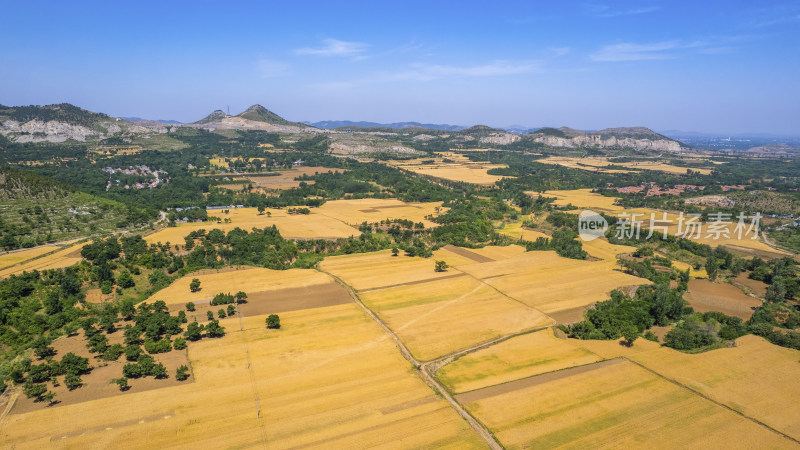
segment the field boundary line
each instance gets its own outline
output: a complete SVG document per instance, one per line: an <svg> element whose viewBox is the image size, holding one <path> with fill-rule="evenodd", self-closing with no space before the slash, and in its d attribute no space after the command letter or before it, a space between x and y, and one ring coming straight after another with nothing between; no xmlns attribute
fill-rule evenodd
<svg viewBox="0 0 800 450"><path fill-rule="evenodd" d="M316 266L317 270L330 276L339 284L345 287L353 300L358 305L378 324L382 327L395 342L403 357L413 364L419 373L422 380L436 393L437 393L450 403L453 408L471 427L483 440L492 450L501 450L502 447L493 434L479 421L469 414L463 406L453 398L453 396L432 376L425 370L424 365L419 362L410 352L395 333L371 310L361 301L354 289L338 277L323 270Z"/></svg>
<svg viewBox="0 0 800 450"><path fill-rule="evenodd" d="M251 382L251 387L253 391L254 398L256 405L257 417L264 447L264 448L268 448L267 443L268 442L263 420L260 413L260 396L256 385L256 381L250 358L249 349L245 340L242 344L243 344L245 351L247 363L247 369L249 373ZM238 332L243 334L245 330L243 329L242 315L240 310L237 306L236 310L239 321L240 328Z"/></svg>
<svg viewBox="0 0 800 450"><path fill-rule="evenodd" d="M800 444L800 440L780 431L765 423L757 419L735 409L719 401L712 398L707 395L684 384L678 381L668 377L642 364L627 357L623 356L622 358L651 373L669 382L719 406L736 414L781 436L797 444Z"/></svg>

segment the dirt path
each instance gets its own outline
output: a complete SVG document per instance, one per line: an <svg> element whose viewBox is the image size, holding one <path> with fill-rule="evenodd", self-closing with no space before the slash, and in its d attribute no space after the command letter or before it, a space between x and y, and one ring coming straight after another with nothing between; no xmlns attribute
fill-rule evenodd
<svg viewBox="0 0 800 450"><path fill-rule="evenodd" d="M500 450L502 447L487 428L468 413L453 397L432 375L426 368L431 362L422 364L413 356L405 345L393 331L372 311L364 305L354 290L339 278L328 272L322 271L317 265L317 270L330 276L338 283L347 289L352 298L375 322L379 324L394 341L404 358L410 362L417 368L422 380L437 393L441 395L487 444L492 450Z"/></svg>
<svg viewBox="0 0 800 450"><path fill-rule="evenodd" d="M463 393L455 397L462 403L469 403L526 388L550 382L599 369L611 365L618 364L625 360L621 358L614 358L606 360L579 366L554 371L491 386Z"/></svg>

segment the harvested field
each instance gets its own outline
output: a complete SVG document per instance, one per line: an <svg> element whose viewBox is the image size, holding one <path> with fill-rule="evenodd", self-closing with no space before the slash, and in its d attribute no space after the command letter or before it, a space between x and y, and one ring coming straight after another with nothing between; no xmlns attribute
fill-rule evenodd
<svg viewBox="0 0 800 450"><path fill-rule="evenodd" d="M495 395L467 403L467 409L490 428L505 447L534 446L544 448L567 446L574 448L619 448L642 447L682 448L693 447L784 447L793 443L769 430L627 361L617 363L600 363L594 371L588 366L571 371L536 377L525 387L521 381L517 390L499 389ZM539 384L534 379L540 377L553 378Z"/></svg>
<svg viewBox="0 0 800 450"><path fill-rule="evenodd" d="M96 446L168 448L182 446L204 448L269 446L279 448L309 447L344 448L388 446L419 447L482 448L484 444L461 417L456 414L446 401L436 396L420 379L383 331L354 304L282 313L280 330L265 330L263 315L242 319L243 331L238 331L238 321L227 322L227 335L220 339L205 339L189 346L189 355L194 374L194 382L168 388L141 392L129 392L117 396L5 417L0 424L0 440L7 446L40 448L54 445L87 448Z"/></svg>
<svg viewBox="0 0 800 450"><path fill-rule="evenodd" d="M448 251L456 254L477 263L490 262L494 261L494 259L479 254L475 252L465 248L452 246L453 245L448 245L443 247Z"/></svg>
<svg viewBox="0 0 800 450"><path fill-rule="evenodd" d="M744 294L741 290L730 284L724 283L716 283L706 280L695 279L689 281L689 287L688 291L684 297L696 311L700 312L715 311L738 317L746 321L752 316L754 309L762 304L761 300Z"/></svg>
<svg viewBox="0 0 800 450"><path fill-rule="evenodd" d="M427 220L426 216L437 215L436 208L440 208L440 213L444 213L448 208L441 208L441 202L417 203L408 203L395 199L356 199L354 200L336 200L327 202L315 210L322 214L352 226L357 226L366 221L370 223L377 222L387 219L399 219L410 220L416 223L421 221L427 229L438 225Z"/></svg>
<svg viewBox="0 0 800 450"><path fill-rule="evenodd" d="M289 170L283 170L278 172L250 173L241 175L256 187L271 190L283 190L298 187L301 181L295 179L303 175L312 176L319 173L326 173L330 172L334 173L347 171L344 169L340 169L320 167L300 167ZM315 181L306 181L307 184L313 184Z"/></svg>
<svg viewBox="0 0 800 450"><path fill-rule="evenodd" d="M570 340L555 338L552 329L548 329L515 337L492 346L466 355L443 367L436 374L437 378L453 392L461 393L503 384L512 381L576 366L580 366L598 361L600 357L577 346ZM468 403L473 400L458 399Z"/></svg>
<svg viewBox="0 0 800 450"><path fill-rule="evenodd" d="M360 292L361 301L373 311L399 336L415 357L421 360L429 360L505 335L552 324L552 320L540 312L503 295L480 281L468 276L460 276Z"/></svg>
<svg viewBox="0 0 800 450"><path fill-rule="evenodd" d="M50 390L56 393L57 404L49 407L41 403L37 403L23 395L19 396L10 414L19 414L46 409L51 409L111 397L121 396L136 392L140 392L193 383L192 377L183 382L177 381L174 376L161 380L148 377L129 380L130 389L126 392L120 391L117 385L109 383L111 379L122 377L122 366L127 363L124 356L120 356L117 361L106 361L98 357L94 357L88 350L86 346L87 341L82 332L75 336L59 338L51 344L57 353L55 358L59 359L69 352L89 359L90 365L95 368L89 373L81 376L83 384L80 388L71 391L63 384L63 377L59 376L59 386L53 387L49 384ZM156 362L161 362L166 367L168 374L174 375L179 366L188 364L187 354L186 350L173 350L167 353L152 355ZM123 333L120 329L130 322L123 321L119 326L119 330L107 336L110 344L123 343ZM38 364L40 360L33 363Z"/></svg>
<svg viewBox="0 0 800 450"><path fill-rule="evenodd" d="M422 158L411 160L390 161L387 165L420 174L451 181L464 182L488 186L493 185L497 181L507 177L487 174L487 171L494 168L504 168L508 166L501 164L492 164L488 162L479 162L471 161L462 155L443 151L439 154L447 158L451 162L446 162L441 158ZM423 161L434 161L431 163L423 163Z"/></svg>
<svg viewBox="0 0 800 450"><path fill-rule="evenodd" d="M52 245L46 245L24 250L19 250L6 253L0 255L0 269L4 269L9 267L29 260L41 255L57 250L62 247Z"/></svg>
<svg viewBox="0 0 800 450"><path fill-rule="evenodd" d="M201 229L209 230L217 228L227 232L238 227L248 231L254 228L263 228L275 225L281 233L284 238L311 239L334 239L360 235L358 230L324 214L320 213L318 208L313 208L309 215L289 214L286 210L278 209L267 209L263 215L259 214L256 208L236 208L229 210L229 214L224 214L222 210L209 211L209 213L222 219L231 219L231 223L221 223L211 222L179 224L175 227L167 227L144 238L149 243L161 242L182 243L186 235L193 231Z"/></svg>
<svg viewBox="0 0 800 450"><path fill-rule="evenodd" d="M80 254L83 245L73 245L46 256L37 258L27 262L9 267L0 271L0 279L6 278L12 275L18 275L25 271L42 270L69 267L83 260Z"/></svg>
<svg viewBox="0 0 800 450"><path fill-rule="evenodd" d="M246 303L238 305L238 309L246 317L282 313L290 311L303 310L349 303L353 301L346 289L337 283L332 282L324 284L293 288L288 288L267 292L258 292L248 296Z"/></svg>
<svg viewBox="0 0 800 450"><path fill-rule="evenodd" d="M459 269L485 281L505 294L547 314L581 307L606 299L610 291L621 286L649 284L649 281L615 270L611 264L605 261L582 261L563 258L550 251L525 252L519 256L493 262L460 266Z"/></svg>
<svg viewBox="0 0 800 450"><path fill-rule="evenodd" d="M748 273L740 273L735 279L735 283L739 284L743 286L748 290L759 297L763 297L766 293L767 287L769 285L761 281L750 279Z"/></svg>

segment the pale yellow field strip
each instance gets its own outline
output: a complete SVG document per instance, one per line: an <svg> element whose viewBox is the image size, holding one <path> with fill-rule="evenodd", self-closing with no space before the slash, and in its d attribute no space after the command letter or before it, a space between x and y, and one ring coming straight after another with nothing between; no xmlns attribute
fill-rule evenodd
<svg viewBox="0 0 800 450"><path fill-rule="evenodd" d="M505 296L480 281L468 276L463 276L364 292L360 296L365 305L378 314L399 337L417 359L427 361L493 339L517 332L550 325L554 322L542 313Z"/></svg>
<svg viewBox="0 0 800 450"><path fill-rule="evenodd" d="M243 319L245 332L238 332L238 319L224 319L229 334L220 339L207 339L191 344L189 352L195 380L179 386L123 395L6 417L0 424L0 442L17 448L70 447L229 448L233 447L312 448L414 447L485 448L484 443L446 401L436 396L420 379L383 331L354 304L281 313L281 331L265 330L263 316Z"/></svg>
<svg viewBox="0 0 800 450"><path fill-rule="evenodd" d="M302 269L274 270L263 268L247 268L239 270L226 269L215 273L189 274L177 280L167 287L153 294L147 301L163 300L168 304L184 304L188 302L198 302L212 299L217 293L226 293L235 294L240 291L250 294L261 292L275 291L289 288L306 287L331 283L333 279L325 274L314 270ZM199 292L191 292L189 286L194 277L201 281Z"/></svg>
<svg viewBox="0 0 800 450"><path fill-rule="evenodd" d="M507 391L469 403L466 408L491 430L503 445L509 448L533 447L538 448L691 448L707 447L726 448L773 448L790 446L794 443L766 428L626 361L613 364L602 364L594 371L566 371L563 378L549 377L546 383L530 383L517 389L514 382L509 384Z"/></svg>
<svg viewBox="0 0 800 450"><path fill-rule="evenodd" d="M570 204L579 208L573 212L579 215L580 209L588 209L598 212L603 212L618 217L623 217L622 214L628 214L627 219L631 219L633 214L638 214L633 219L637 221L642 221L642 236L646 238L652 214L657 231L663 231L661 224L666 225L668 234L675 235L679 230L679 214L668 213L664 217L664 212L647 208L635 208L627 209L615 204L617 199L593 193L588 189L557 191L548 191L543 194L547 197L557 197L553 205L562 206ZM736 230L738 220L732 217L731 223L723 226L720 233L712 232L708 224L703 224L699 237L694 233L686 237L694 241L709 245L714 247L722 245L732 249L741 249L745 251L765 252L777 255L789 255L790 253L771 247L760 239L751 239L753 234L746 234L747 228L742 229L742 239L739 239L739 234ZM686 231L686 216L682 231Z"/></svg>
<svg viewBox="0 0 800 450"><path fill-rule="evenodd" d="M436 208L439 208L439 214L443 214L448 208L441 208L441 202L418 203L408 203L395 199L356 199L352 200L336 200L327 202L314 211L353 226L357 226L365 221L369 223L379 222L386 219L399 219L410 220L416 223L422 222L426 228L434 227L437 225L425 218L429 216L437 216Z"/></svg>
<svg viewBox="0 0 800 450"><path fill-rule="evenodd" d="M68 247L46 256L34 259L25 263L16 265L0 270L0 279L6 278L12 275L18 275L26 271L54 269L68 267L80 262L83 259L79 253L84 244L80 245L75 245Z"/></svg>
<svg viewBox="0 0 800 450"><path fill-rule="evenodd" d="M284 209L267 209L264 214L259 214L256 208L235 208L229 210L229 214L224 214L222 210L209 211L210 215L225 219L231 219L230 223L220 223L212 222L179 224L175 227L169 227L144 237L148 243L166 242L183 244L184 239L190 232L201 229L209 230L217 228L227 232L236 228L240 228L250 232L252 228L263 228L275 225L284 238L311 239L334 239L361 235L358 230L340 221L319 212L316 208L312 208L309 215L290 214Z"/></svg>
<svg viewBox="0 0 800 450"><path fill-rule="evenodd" d="M489 347L461 357L440 369L435 376L453 392L461 393L545 373L596 362L600 360L599 356L575 345L573 341L554 337L552 329L548 329L515 337Z"/></svg>
<svg viewBox="0 0 800 450"><path fill-rule="evenodd" d="M551 251L536 251L525 253L519 256L487 263L459 266L459 269L485 281L505 294L547 314L580 307L607 299L608 292L616 288L633 285L650 284L647 280L623 273L614 269L613 264L607 261L586 261L563 258Z"/></svg>
<svg viewBox="0 0 800 450"><path fill-rule="evenodd" d="M501 234L507 235L516 239L522 239L528 241L534 242L540 237L550 239L550 236L542 232L527 228L522 227L521 223L516 223L514 224L506 224L503 229L496 230Z"/></svg>
<svg viewBox="0 0 800 450"><path fill-rule="evenodd" d="M359 291L435 279L452 276L454 272L434 272L435 262L439 253L435 253L433 258L414 258L401 255L394 257L389 249L377 252L336 256L325 258L320 264L320 269L336 276L355 289Z"/></svg>
<svg viewBox="0 0 800 450"><path fill-rule="evenodd" d="M737 339L735 347L714 350L695 355L682 353L665 347L631 355L630 358L657 372L740 412L756 419L800 441L800 411L795 406L800 396L800 385L794 382L800 375L800 351L776 346L759 337L749 335Z"/></svg>
<svg viewBox="0 0 800 450"><path fill-rule="evenodd" d="M46 253L54 251L60 248L59 246L51 245L42 246L26 250L14 251L0 255L0 270L16 264L29 260Z"/></svg>
<svg viewBox="0 0 800 450"><path fill-rule="evenodd" d="M711 174L712 169L682 167L656 161L615 162L603 157L588 157L584 158L568 157L549 157L535 161L544 164L560 165L566 167L596 172L609 173L627 173L642 170L651 170L674 174L686 174L688 169L706 175ZM632 170L608 169L604 168L611 165L621 166Z"/></svg>

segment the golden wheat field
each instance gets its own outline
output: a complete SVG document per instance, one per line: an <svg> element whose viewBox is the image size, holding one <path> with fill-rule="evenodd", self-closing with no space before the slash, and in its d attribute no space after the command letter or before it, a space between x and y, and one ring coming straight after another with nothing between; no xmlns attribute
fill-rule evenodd
<svg viewBox="0 0 800 450"><path fill-rule="evenodd" d="M379 222L386 219L399 219L410 220L416 223L421 221L426 228L435 227L436 224L426 219L427 216L434 216L445 213L447 208L441 208L441 202L416 203L409 203L394 199L353 199L351 200L335 200L327 202L320 207L316 209L317 212L350 225L356 226L365 221L369 223Z"/></svg>
<svg viewBox="0 0 800 450"><path fill-rule="evenodd" d="M773 448L791 446L792 442L761 426L625 360L614 360L525 379L457 396L472 414L484 423L506 448L536 447L541 448L630 448L643 446L661 448L713 447L722 448Z"/></svg>
<svg viewBox="0 0 800 450"><path fill-rule="evenodd" d="M320 269L339 278L358 291L432 280L451 276L452 273L434 271L437 252L433 258L405 257L401 252L400 256L392 256L391 251L386 250L377 252L336 256L325 258L319 265Z"/></svg>
<svg viewBox="0 0 800 450"><path fill-rule="evenodd" d="M517 336L487 348L468 354L441 368L436 374L437 378L453 392L461 393L545 373L596 362L602 359L597 355L575 345L573 341L556 338L551 328L527 334Z"/></svg>
<svg viewBox="0 0 800 450"><path fill-rule="evenodd" d="M78 263L83 259L80 253L83 245L72 245L64 248L51 254L41 257L19 264L8 267L0 271L0 279L6 278L12 275L18 275L25 271L42 270L62 268L68 267Z"/></svg>
<svg viewBox="0 0 800 450"><path fill-rule="evenodd" d="M737 339L735 347L718 349L695 355L682 353L665 347L630 355L632 359L659 373L685 385L716 401L756 419L796 439L800 439L800 411L795 406L800 394L800 386L793 381L800 373L800 351L776 346L757 336L748 335Z"/></svg>
<svg viewBox="0 0 800 450"><path fill-rule="evenodd" d="M529 228L523 227L521 223L514 223L512 224L505 224L503 228L498 230L498 232L516 239L522 239L528 241L535 241L540 237L548 239L551 237L544 233Z"/></svg>
<svg viewBox="0 0 800 450"><path fill-rule="evenodd" d="M212 299L217 293L228 293L235 294L240 290L251 296L256 293L275 291L292 288L302 288L333 283L332 279L327 275L314 270L299 269L277 270L262 268L244 268L240 270L226 269L217 271L207 270L202 273L193 273L180 278L167 287L153 294L147 301L163 300L168 304L184 304L188 302L198 302ZM189 286L191 282L195 278L201 281L199 292L191 292Z"/></svg>
<svg viewBox="0 0 800 450"><path fill-rule="evenodd" d="M51 245L45 245L29 249L11 252L0 255L0 269L6 268L13 265L29 260L41 255L57 250L62 247Z"/></svg>
<svg viewBox="0 0 800 450"><path fill-rule="evenodd" d="M674 174L686 174L688 169L706 175L712 173L711 169L681 167L657 161L646 161L620 162L610 161L604 157L588 157L584 158L568 157L549 157L535 161L539 163L557 165L572 168L604 173L624 173L637 172L641 170L651 170ZM613 169L605 169L609 165L621 166L631 170Z"/></svg>
<svg viewBox="0 0 800 450"><path fill-rule="evenodd" d="M360 231L354 227L364 222L379 222L386 219L405 219L423 223L427 228L437 225L424 218L429 215L436 215L436 209L442 203L406 203L393 199L358 199L356 200L339 200L327 202L319 208L311 208L309 215L297 214L289 214L287 209L266 209L262 215L254 208L231 208L227 214L222 210L209 211L210 215L222 219L223 223L211 222L178 224L174 227L168 227L144 237L148 243L162 242L181 243L190 232L201 229L209 230L217 228L227 232L238 227L248 231L254 228L263 228L275 225L283 237L301 239L336 239L359 235ZM444 213L447 208L440 208L439 213ZM224 223L224 219L229 219L229 223Z"/></svg>
<svg viewBox="0 0 800 450"><path fill-rule="evenodd" d="M263 316L245 317L241 332L235 319L227 319L227 336L219 339L206 339L190 345L189 353L193 374L189 381L177 386L141 392L129 391L123 395L6 416L0 423L0 441L6 446L17 448L68 447L90 448L95 447L205 448L274 447L350 448L369 446L468 448L486 447L464 420L442 399L423 383L382 330L353 303L345 305L282 313L280 330L266 330Z"/></svg>
<svg viewBox="0 0 800 450"><path fill-rule="evenodd" d="M564 206L571 204L577 207L605 213L621 218L626 218L633 222L641 221L640 236L647 236L650 223L654 224L654 230L674 235L678 233L687 231L689 218L685 215L682 223L680 216L675 214L647 208L636 208L626 209L616 204L615 198L593 193L588 189L562 191L545 191L544 196L557 198L553 205ZM762 238L752 239L754 232L748 233L747 226L737 231L738 222L737 218L728 218L732 223L722 224L718 232L706 222L701 226L698 233L696 228L684 236L694 241L715 247L722 245L730 249L750 253L764 257L781 257L789 253L772 247L763 242ZM575 214L581 212L576 209Z"/></svg>
<svg viewBox="0 0 800 450"><path fill-rule="evenodd" d="M212 222L179 224L174 227L167 227L144 238L149 243L162 242L183 243L184 237L193 231L201 229L209 230L217 228L227 232L238 227L248 231L254 228L263 228L275 225L285 238L311 239L322 238L334 239L360 235L359 231L338 220L322 214L314 207L309 215L295 214L289 214L285 209L267 209L263 214L259 214L256 208L233 208L226 214L221 210L208 211L212 215L223 219L230 219L230 223L220 223Z"/></svg>
<svg viewBox="0 0 800 450"><path fill-rule="evenodd" d="M459 269L481 280L507 295L539 310L549 315L579 308L599 301L606 300L609 292L617 287L646 284L650 281L615 270L612 264L607 261L586 261L563 258L551 251L532 251L518 256L491 262L460 266Z"/></svg>
<svg viewBox="0 0 800 450"><path fill-rule="evenodd" d="M505 296L480 281L459 272L455 269L449 269L453 277L363 292L359 294L366 306L378 314L381 318L402 340L417 359L427 361L505 335L553 324L552 320L540 312Z"/></svg>
<svg viewBox="0 0 800 450"><path fill-rule="evenodd" d="M507 177L487 174L487 171L494 168L504 168L508 166L501 164L493 164L482 161L472 161L462 155L451 152L438 152L436 158L421 158L410 160L392 161L388 165L420 174L452 181L463 182L481 185L492 185L497 181Z"/></svg>

